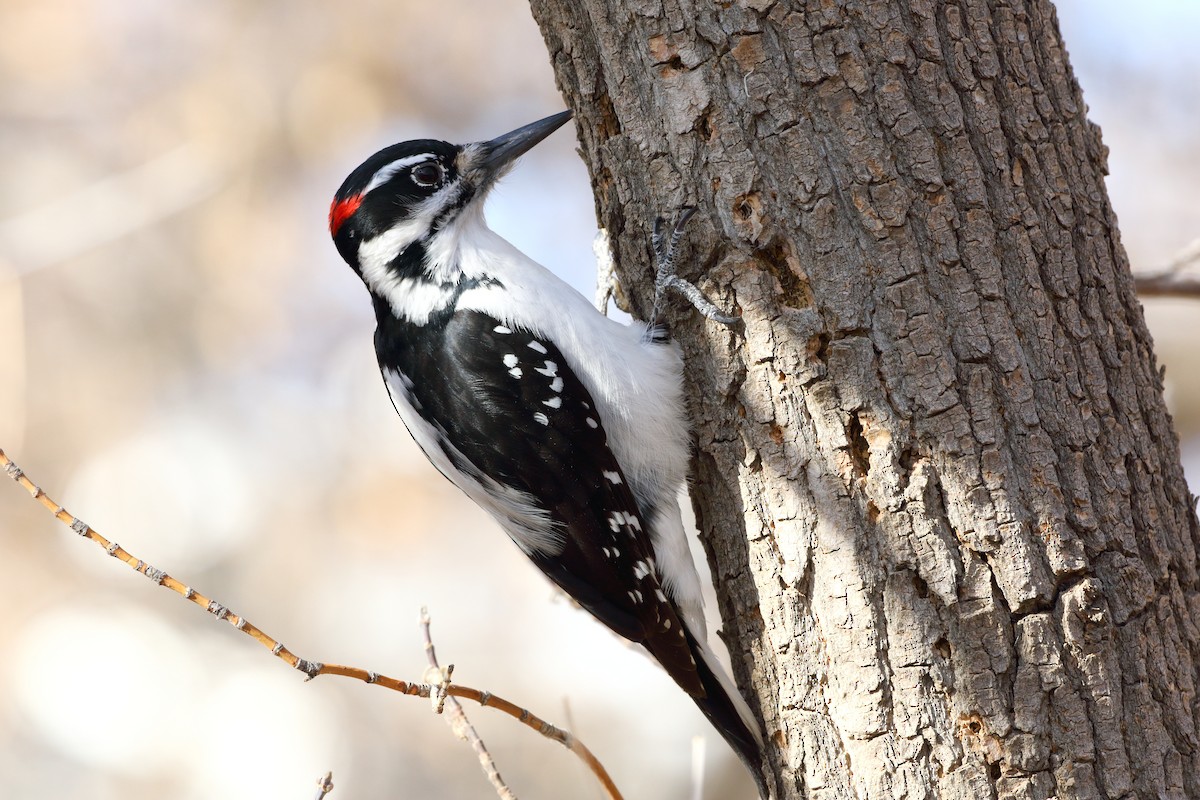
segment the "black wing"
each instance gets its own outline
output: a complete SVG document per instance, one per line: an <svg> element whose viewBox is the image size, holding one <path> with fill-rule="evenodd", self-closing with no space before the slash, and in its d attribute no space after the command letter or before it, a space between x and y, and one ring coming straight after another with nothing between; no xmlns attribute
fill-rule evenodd
<svg viewBox="0 0 1200 800"><path fill-rule="evenodd" d="M553 344L477 311L459 311L438 323L423 326L418 337L405 322L382 316L375 340L381 367L404 374L420 415L444 436L443 448L451 461L467 459L455 467L484 474L503 485L519 489L548 512L563 541L561 551L532 550L531 559L554 582L617 634L645 645L682 688L696 698L706 694L682 622L659 582L647 529L618 461L608 446L604 426L590 394Z"/></svg>

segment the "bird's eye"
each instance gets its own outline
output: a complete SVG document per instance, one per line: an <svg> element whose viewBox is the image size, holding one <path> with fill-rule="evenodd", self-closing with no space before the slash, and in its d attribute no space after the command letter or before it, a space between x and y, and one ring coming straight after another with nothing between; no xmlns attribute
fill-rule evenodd
<svg viewBox="0 0 1200 800"><path fill-rule="evenodd" d="M434 186L440 182L442 177L442 168L438 165L434 163L425 163L415 167L411 173L413 181L419 186L426 188Z"/></svg>

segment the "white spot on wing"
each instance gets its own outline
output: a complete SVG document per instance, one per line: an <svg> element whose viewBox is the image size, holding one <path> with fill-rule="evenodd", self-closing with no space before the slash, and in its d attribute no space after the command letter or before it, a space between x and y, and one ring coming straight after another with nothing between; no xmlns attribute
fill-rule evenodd
<svg viewBox="0 0 1200 800"><path fill-rule="evenodd" d="M630 513L626 513L625 516L627 524L639 531L642 530L641 522L635 514Z"/></svg>
<svg viewBox="0 0 1200 800"><path fill-rule="evenodd" d="M541 424L548 426L549 422L548 417L543 413L539 411L533 414L533 419Z"/></svg>
<svg viewBox="0 0 1200 800"><path fill-rule="evenodd" d="M662 602L667 602L667 598L661 589L655 589L655 595L658 600Z"/></svg>
<svg viewBox="0 0 1200 800"><path fill-rule="evenodd" d="M562 402L562 398L557 396L544 401L543 400L543 404L549 407L557 409L561 406Z"/></svg>
<svg viewBox="0 0 1200 800"><path fill-rule="evenodd" d="M547 349L541 343L536 340L532 340L534 341L529 342L528 347L544 355L547 353Z"/></svg>
<svg viewBox="0 0 1200 800"><path fill-rule="evenodd" d="M598 428L598 424L595 419L589 417L585 419L588 426L594 429Z"/></svg>
<svg viewBox="0 0 1200 800"><path fill-rule="evenodd" d="M522 377L522 369L518 367L514 367L509 370L509 374L514 378L518 378Z"/></svg>
<svg viewBox="0 0 1200 800"><path fill-rule="evenodd" d="M564 384L562 378L556 376L553 380L550 385L551 390L556 393L561 392Z"/></svg>
<svg viewBox="0 0 1200 800"><path fill-rule="evenodd" d="M500 334L511 334L513 330L503 325L498 325L493 328L493 332Z"/></svg>
<svg viewBox="0 0 1200 800"><path fill-rule="evenodd" d="M537 368L537 372L538 372L548 377L555 377L557 374L558 366L555 361L547 360L546 359L544 368Z"/></svg>
<svg viewBox="0 0 1200 800"><path fill-rule="evenodd" d="M515 367L519 361L518 357L514 354L507 354L503 356L503 362L506 367Z"/></svg>
<svg viewBox="0 0 1200 800"><path fill-rule="evenodd" d="M630 538L636 539L635 530L638 531L642 530L641 524L636 514L620 511L610 513L609 520L610 527L613 532L617 532L622 527L627 527Z"/></svg>
<svg viewBox="0 0 1200 800"><path fill-rule="evenodd" d="M649 569L645 561L637 561L634 565L634 573L635 579L641 580L642 579L649 575Z"/></svg>
<svg viewBox="0 0 1200 800"><path fill-rule="evenodd" d="M615 485L620 485L622 482L620 474L618 472L605 470L602 475L611 483Z"/></svg>

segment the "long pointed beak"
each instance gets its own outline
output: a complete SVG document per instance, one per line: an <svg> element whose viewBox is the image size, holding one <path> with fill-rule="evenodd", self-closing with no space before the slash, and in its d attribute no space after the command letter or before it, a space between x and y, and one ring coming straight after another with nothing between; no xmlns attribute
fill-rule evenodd
<svg viewBox="0 0 1200 800"><path fill-rule="evenodd" d="M476 168L483 172L488 183L498 177L518 158L567 122L572 116L572 111L564 111L512 131L489 141L477 144L483 155Z"/></svg>

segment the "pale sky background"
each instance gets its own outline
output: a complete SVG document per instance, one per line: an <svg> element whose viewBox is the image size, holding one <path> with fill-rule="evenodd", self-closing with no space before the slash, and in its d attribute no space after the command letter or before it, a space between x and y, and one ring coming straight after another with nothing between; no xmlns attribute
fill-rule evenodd
<svg viewBox="0 0 1200 800"><path fill-rule="evenodd" d="M363 289L326 239L325 216L330 197L347 172L379 146L420 135L464 141L487 138L562 109L538 30L518 0L343 0L339 3L148 0L0 0L0 342L0 446L70 510L134 553L240 612L302 655L419 680L425 665L416 620L420 606L430 605L440 654L462 682L502 694L575 731L598 753L630 800L686 798L692 736L707 737L708 798L752 797L749 780L691 703L646 659L560 600L491 522L428 466L395 417L373 364L371 311ZM335 798L493 797L472 754L422 702L333 677L307 683L241 635L137 576L54 522L13 485L0 487L0 794L11 799L308 798L320 773L335 771ZM1057 4L1072 63L1111 152L1110 190L1134 269L1154 269L1200 237L1200 1L1180 0L1119 0L1063 0ZM494 227L592 296L594 219L587 177L568 127L537 148L493 195L488 215ZM1146 304L1193 482L1200 482L1200 303L1154 300ZM597 797L590 779L563 750L492 712L467 708L519 797Z"/></svg>

